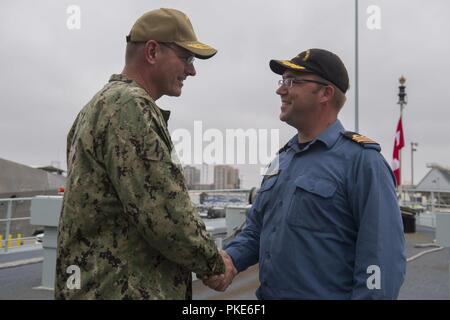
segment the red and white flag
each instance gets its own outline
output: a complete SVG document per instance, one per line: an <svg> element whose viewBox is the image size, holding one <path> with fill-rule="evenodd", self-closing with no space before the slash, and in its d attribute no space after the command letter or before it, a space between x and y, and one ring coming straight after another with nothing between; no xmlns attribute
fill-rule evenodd
<svg viewBox="0 0 450 320"><path fill-rule="evenodd" d="M402 123L402 119L400 116L397 126L394 144L393 153L392 169L395 177L396 179L397 185L401 185L400 168L400 151L404 146L404 137Z"/></svg>

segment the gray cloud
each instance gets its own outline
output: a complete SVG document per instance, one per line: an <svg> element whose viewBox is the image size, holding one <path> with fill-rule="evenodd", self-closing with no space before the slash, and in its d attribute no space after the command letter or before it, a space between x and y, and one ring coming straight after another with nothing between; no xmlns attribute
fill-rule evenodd
<svg viewBox="0 0 450 320"><path fill-rule="evenodd" d="M173 111L169 129L192 128L194 120L204 120L204 127L224 129L229 128L279 128L282 145L296 132L278 120L279 100L275 93L278 76L269 71L268 61L273 58L290 58L308 47L322 47L337 52L348 66L352 86L340 118L348 130L354 130L354 2L346 0L214 1L47 1L22 1L0 3L0 37L4 43L0 48L2 70L0 104L0 157L30 165L44 165L56 160L65 168L65 143L67 132L80 109L108 79L110 74L120 72L123 66L125 37L137 17L148 10L160 7L178 8L188 14L200 39L217 47L220 51L214 59L195 63L199 75L187 81L181 98L161 98L160 105ZM403 0L385 1L360 1L360 65L360 112L359 131L381 143L384 157L390 162L399 108L397 104L398 79L403 73L407 78L408 104L405 109L404 124L407 145L403 153L403 177L410 180L410 140L419 142L419 149L415 154L415 182L427 172L426 162L435 162L450 166L447 89L450 49L446 36L450 23L447 17L450 10L450 2L443 0ZM66 29L66 9L71 3L81 7L81 30ZM365 8L373 4L381 8L381 30L367 30ZM242 167L244 186L257 185L259 178L256 166Z"/></svg>

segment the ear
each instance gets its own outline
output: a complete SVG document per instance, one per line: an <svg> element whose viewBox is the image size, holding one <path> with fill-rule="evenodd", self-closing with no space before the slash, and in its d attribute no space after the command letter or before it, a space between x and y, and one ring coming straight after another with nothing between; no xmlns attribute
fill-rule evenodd
<svg viewBox="0 0 450 320"><path fill-rule="evenodd" d="M151 64L155 64L156 63L157 55L161 52L159 46L159 45L156 41L152 40L150 40L145 43L145 48L144 52L146 61Z"/></svg>
<svg viewBox="0 0 450 320"><path fill-rule="evenodd" d="M325 87L324 88L322 95L320 99L320 102L324 103L327 102L331 102L333 98L335 93L335 89L333 86L329 85Z"/></svg>

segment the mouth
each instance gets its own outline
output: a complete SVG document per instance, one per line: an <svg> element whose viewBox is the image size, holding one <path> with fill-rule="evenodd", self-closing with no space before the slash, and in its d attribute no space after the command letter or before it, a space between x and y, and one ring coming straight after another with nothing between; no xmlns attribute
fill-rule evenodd
<svg viewBox="0 0 450 320"><path fill-rule="evenodd" d="M183 83L185 79L186 78L177 78L177 79L179 82L182 87L184 83Z"/></svg>
<svg viewBox="0 0 450 320"><path fill-rule="evenodd" d="M281 109L286 108L291 105L292 102L287 100L282 100L281 103L282 101Z"/></svg>

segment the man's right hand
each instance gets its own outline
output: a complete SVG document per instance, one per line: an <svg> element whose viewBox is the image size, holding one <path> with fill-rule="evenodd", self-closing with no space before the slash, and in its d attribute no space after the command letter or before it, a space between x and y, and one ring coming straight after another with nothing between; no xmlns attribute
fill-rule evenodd
<svg viewBox="0 0 450 320"><path fill-rule="evenodd" d="M208 277L203 278L202 280L205 285L217 291L225 291L231 283L236 275L237 271L230 256L224 250L220 250L220 254L223 260L226 269L225 274Z"/></svg>

